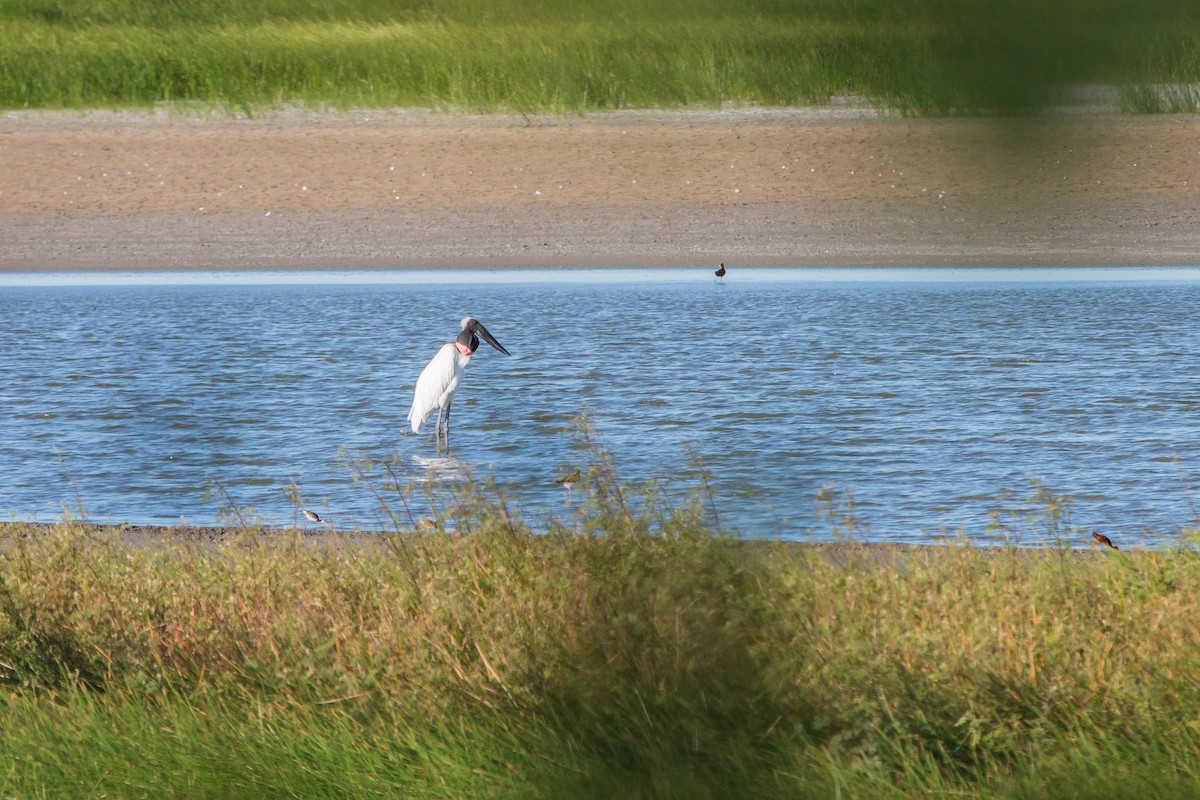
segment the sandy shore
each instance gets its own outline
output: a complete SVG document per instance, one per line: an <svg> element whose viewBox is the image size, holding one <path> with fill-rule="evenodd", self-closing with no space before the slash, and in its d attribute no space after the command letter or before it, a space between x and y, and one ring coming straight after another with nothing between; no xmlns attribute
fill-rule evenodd
<svg viewBox="0 0 1200 800"><path fill-rule="evenodd" d="M207 548L268 546L322 550L356 550L389 549L407 537L424 535L425 531L386 531L340 530L316 524L294 529L285 527L256 529L213 526L164 526L119 524L10 522L0 522L0 550L13 542L42 537L54 537L69 533L97 543L119 542L122 546L164 548L193 545ZM1007 547L948 540L921 544L858 541L803 541L768 539L742 541L748 552L762 552L761 545L769 548L775 545L816 550L838 565L854 565L863 561L898 565L916 559L935 559L954 555L962 547L969 547L972 552L996 556L1012 551ZM1066 550L1054 545L1015 547L1027 557L1058 557L1065 551L1076 557L1110 557L1117 552L1098 545L1088 535L1080 534L1076 541L1064 542ZM1121 551L1126 555L1145 551L1138 548Z"/></svg>
<svg viewBox="0 0 1200 800"><path fill-rule="evenodd" d="M1197 265L1200 256L1200 118L1185 116L1132 117L1082 113L1025 121L884 118L862 111L800 110L711 112L622 112L573 118L441 116L407 112L283 113L260 119L189 117L147 113L0 113L0 271L103 269L509 266L829 265Z"/></svg>

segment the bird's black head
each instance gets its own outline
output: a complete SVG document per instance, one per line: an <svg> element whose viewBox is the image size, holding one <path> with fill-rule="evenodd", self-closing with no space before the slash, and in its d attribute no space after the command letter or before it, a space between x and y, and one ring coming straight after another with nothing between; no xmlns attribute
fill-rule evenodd
<svg viewBox="0 0 1200 800"><path fill-rule="evenodd" d="M494 348L505 355L511 355L488 331L483 325L473 318L467 317L462 320L462 330L457 339L460 344L468 348L472 354L478 349L480 337Z"/></svg>
<svg viewBox="0 0 1200 800"><path fill-rule="evenodd" d="M456 342L466 348L471 355L479 348L479 340L477 336L468 329L464 329L456 338Z"/></svg>

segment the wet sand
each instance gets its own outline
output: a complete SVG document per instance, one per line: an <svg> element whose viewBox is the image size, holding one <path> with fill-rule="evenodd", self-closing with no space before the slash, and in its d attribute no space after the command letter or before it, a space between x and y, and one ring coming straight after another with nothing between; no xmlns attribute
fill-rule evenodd
<svg viewBox="0 0 1200 800"><path fill-rule="evenodd" d="M431 528L390 531L345 530L319 523L294 528L280 527L250 528L181 525L171 526L118 524L15 522L0 522L0 550L14 542L34 540L44 537L76 536L96 544L115 544L122 547L142 548L198 547L216 549L224 548L277 547L309 550L360 551L385 550L414 541L411 537L425 535ZM1142 547L1118 551L1100 546L1088 535L1080 534L1076 539L1063 542L1063 546L1004 546L980 544L953 538L922 544L862 541L849 539L837 541L810 541L771 539L746 539L741 542L747 553L765 553L777 544L792 548L810 548L821 553L837 565L849 566L865 563L898 566L916 559L934 559L951 555L961 548L996 556L1016 550L1029 557L1058 557L1066 551L1074 557L1110 557L1119 552L1125 554L1145 552Z"/></svg>
<svg viewBox="0 0 1200 800"><path fill-rule="evenodd" d="M1200 265L1200 118L1189 116L1136 117L1077 112L1025 121L885 118L859 109L707 112L619 112L564 118L433 115L413 112L279 113L255 119L134 112L0 113L0 271L301 268L693 266L698 265Z"/></svg>

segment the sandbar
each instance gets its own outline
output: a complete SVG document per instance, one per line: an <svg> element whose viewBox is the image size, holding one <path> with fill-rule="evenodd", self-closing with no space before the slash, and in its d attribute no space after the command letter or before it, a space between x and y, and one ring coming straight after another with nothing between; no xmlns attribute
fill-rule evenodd
<svg viewBox="0 0 1200 800"><path fill-rule="evenodd" d="M0 113L0 271L518 267L875 266L1200 265L1200 118L1189 115L1129 116L1104 112L1050 114L1025 119L905 118L859 109L740 109L705 111L622 111L575 116L467 115L398 110L282 111L254 117L157 111Z"/></svg>

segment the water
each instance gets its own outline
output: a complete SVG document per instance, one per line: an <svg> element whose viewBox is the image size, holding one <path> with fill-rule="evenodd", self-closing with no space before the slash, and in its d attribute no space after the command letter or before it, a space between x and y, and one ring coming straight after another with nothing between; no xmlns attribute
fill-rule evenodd
<svg viewBox="0 0 1200 800"><path fill-rule="evenodd" d="M375 498L347 464L358 457L397 458L396 475L417 485L465 466L516 494L530 519L569 511L555 475L584 459L570 433L572 420L586 409L626 479L660 478L675 499L698 487L696 463L706 467L722 526L752 535L821 540L833 532L816 498L828 486L841 504L852 495L859 535L875 540L922 542L959 531L986 541L1005 534L989 522L1005 522L1022 542L1036 542L1047 526L1018 521L1037 480L1072 501L1068 524L1134 543L1196 524L1197 444L1200 440L1200 270L735 270L719 285L707 270L0 276L0 514L49 521L80 505L97 521L213 524L223 502L252 506L270 524L292 524L297 510L286 490L294 482L307 506L347 527L379 525ZM432 440L408 433L405 418L417 374L468 313L480 319L513 354L509 359L485 346L473 360L454 404L453 459L435 459ZM216 484L225 500L203 497Z"/></svg>

